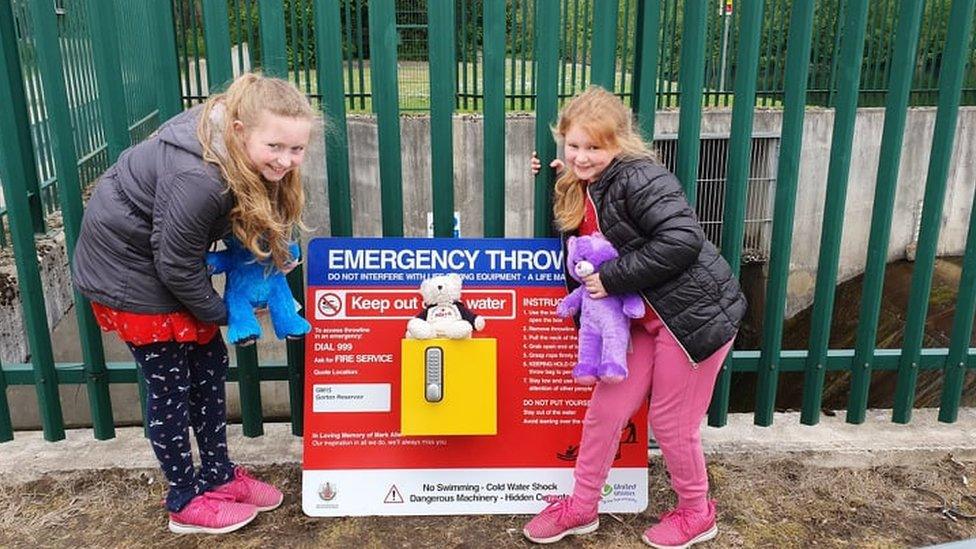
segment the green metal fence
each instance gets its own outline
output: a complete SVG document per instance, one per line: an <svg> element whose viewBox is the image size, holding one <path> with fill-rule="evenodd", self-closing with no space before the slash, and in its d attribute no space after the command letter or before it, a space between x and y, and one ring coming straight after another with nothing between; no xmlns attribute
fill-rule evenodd
<svg viewBox="0 0 976 549"><path fill-rule="evenodd" d="M623 0L606 3L593 0L560 0L557 76L559 97L564 99L594 81L594 69L608 71L605 79L627 101L633 101L639 91L638 65L649 41L657 44L656 99L657 108L677 107L679 95L680 51L686 10L691 10L704 23L700 54L704 58L703 101L706 106L731 107L743 15L749 11L749 2L734 1L732 11L725 11L725 1L711 0L697 5L683 0L654 1L655 13L639 7L643 0ZM427 0L397 0L394 4L400 111L428 110L430 106ZM535 91L533 87L536 60L534 0L503 0L506 39L504 73L507 110L534 110ZM454 0L455 108L464 111L479 111L484 100L484 0ZM808 105L836 106L840 60L839 45L847 21L842 17L848 0L811 0L814 9L807 95ZM860 106L884 106L901 0L875 0L869 4L858 100ZM368 5L366 0L338 0L346 109L370 112L371 84ZM788 23L793 0L769 0L764 3L764 19L757 29L759 40L756 93L760 106L783 107ZM951 0L927 0L924 6L910 105L935 105L942 50L948 27ZM319 96L315 82L316 50L312 0L284 1L285 47L290 76L314 98ZM184 97L189 103L203 99L199 61L206 56L200 0L176 0L180 54L184 75ZM262 57L259 37L257 0L228 0L230 35L236 66L260 66ZM613 64L598 65L602 37L593 30L617 27ZM964 78L962 104L976 104L976 73L971 72ZM636 31L646 18L654 20L656 31L653 36Z"/></svg>
<svg viewBox="0 0 976 549"><path fill-rule="evenodd" d="M103 101L109 101L111 117L119 116L118 137L126 143L139 141L158 125L155 74L143 55L152 40L144 31L150 27L151 10L147 4L117 0L104 5L105 11L92 18L91 3L80 0L64 0L38 9L28 0L9 1L10 17L5 19L5 50L11 70L20 72L24 86L13 91L18 115L18 132L28 132L19 138L33 144L34 163L38 169L27 172L31 217L37 229L43 228L44 216L60 209L58 182L53 149L52 126L45 99L45 90L40 63L42 46L37 43L37 23L53 15L57 41L54 46L60 54L69 109L74 149L77 155L78 176L86 187L110 164L105 125L117 122L103 119ZM122 87L108 87L100 94L97 60L106 55L113 55ZM0 247L7 246L6 209L0 200ZM115 52L94 51L110 41L115 47ZM28 147L23 154L31 154Z"/></svg>
<svg viewBox="0 0 976 549"><path fill-rule="evenodd" d="M735 351L722 369L709 415L711 425L725 424L732 371L757 375L755 423L771 424L780 373L804 372L803 423L817 424L825 372L851 372L852 383L847 421L863 422L872 371L899 373L893 421L909 422L919 371L944 371L940 420L955 422L964 376L976 366L976 351L970 344L976 300L976 215L972 216L950 348L922 349L922 336L959 105L973 78L970 71L975 0L879 2L844 0L830 23L823 12L838 2L739 2L731 19L718 15L719 2L516 0L505 2L423 2L431 134L434 234L452 234L454 202L451 117L461 109L484 112L484 236L504 236L505 110L526 108L536 111L536 147L544 163L557 152L549 132L561 99L589 81L613 88L630 100L645 136L654 136L655 106L682 105L674 168L693 202L697 193L702 104L728 101L733 111L721 241L723 253L736 268L740 265L752 138L755 103L769 99L783 110L761 348ZM81 189L90 179L83 160L104 168L133 137L133 126L151 127L231 80L236 71L249 66L296 80L332 120L344 120L348 110L369 109L377 119L383 235L404 234L399 124L404 105L401 66L405 21L398 14L405 2L308 0L160 0L138 4L108 0L67 3L61 15L48 2L0 2L0 105L0 135L11 136L11 146L0 148L0 166L31 354L30 364L3 364L0 377L0 441L13 437L5 385L34 385L48 440L64 437L58 385L86 384L97 438L114 436L108 384L137 382L134 363L106 364L88 305L76 294L83 363L54 364L33 238L43 228L42 207L54 199L60 204L70 253L82 212ZM895 184L908 105L927 93L938 105L905 338L901 349L878 350L875 340ZM866 77L886 107L860 326L856 349L828 349L855 110L865 102ZM812 329L808 350L781 350L804 112L817 93L836 106ZM286 380L290 385L293 432L301 433L303 356L301 344L290 345L286 364L259 364L255 350L241 351L229 377L240 384L245 435L262 434L261 381ZM325 139L331 234L352 236L346 125L336 123ZM534 233L550 236L552 172L543 170L535 179ZM729 22L725 86L716 87L714 35ZM56 194L44 199L40 187L57 173ZM895 28L884 40L873 39L879 24ZM892 60L879 69L874 60L881 50ZM922 29L939 16L946 30ZM296 270L290 281L300 291L302 274ZM829 73L822 51L830 44ZM159 110L156 121L140 109Z"/></svg>

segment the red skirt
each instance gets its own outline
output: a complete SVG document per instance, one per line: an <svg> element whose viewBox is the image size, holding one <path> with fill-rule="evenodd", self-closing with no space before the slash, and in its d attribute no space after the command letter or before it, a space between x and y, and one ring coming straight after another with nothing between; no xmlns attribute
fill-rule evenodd
<svg viewBox="0 0 976 549"><path fill-rule="evenodd" d="M92 308L98 325L106 332L115 331L123 341L137 346L161 342L172 342L206 344L210 342L219 330L218 325L200 321L187 312L183 311L155 314L145 314L120 311L92 301Z"/></svg>

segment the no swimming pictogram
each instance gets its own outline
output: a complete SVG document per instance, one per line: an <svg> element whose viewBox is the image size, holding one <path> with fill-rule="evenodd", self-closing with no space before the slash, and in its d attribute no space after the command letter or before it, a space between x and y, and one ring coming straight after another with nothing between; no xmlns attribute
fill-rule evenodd
<svg viewBox="0 0 976 549"><path fill-rule="evenodd" d="M320 319L324 319L336 317L342 311L343 301L341 296L332 292L317 292L316 299L316 317Z"/></svg>

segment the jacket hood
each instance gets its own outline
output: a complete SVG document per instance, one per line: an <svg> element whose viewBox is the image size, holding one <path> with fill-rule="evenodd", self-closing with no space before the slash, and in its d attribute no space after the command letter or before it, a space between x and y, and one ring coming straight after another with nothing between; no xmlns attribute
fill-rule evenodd
<svg viewBox="0 0 976 549"><path fill-rule="evenodd" d="M203 110L203 105L198 105L174 117L162 125L158 134L159 139L167 143L187 151L203 159L203 148L198 138L197 133L198 122ZM219 128L223 127L224 113L223 105L218 103L211 111L210 122L213 126ZM226 153L221 131L214 131L213 136L213 150L222 156Z"/></svg>

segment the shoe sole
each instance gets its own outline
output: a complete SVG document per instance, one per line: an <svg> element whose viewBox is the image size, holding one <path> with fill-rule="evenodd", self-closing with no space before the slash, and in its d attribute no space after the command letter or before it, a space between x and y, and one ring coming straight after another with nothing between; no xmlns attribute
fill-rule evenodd
<svg viewBox="0 0 976 549"><path fill-rule="evenodd" d="M265 507L256 507L257 512L263 512L270 511L276 509L282 505L284 498L283 494L278 502L273 505Z"/></svg>
<svg viewBox="0 0 976 549"><path fill-rule="evenodd" d="M168 526L169 530L173 533L178 534L224 534L232 532L244 527L256 518L257 514L256 511L253 515L244 521L220 528L212 528L195 525L189 525L175 522L170 520Z"/></svg>
<svg viewBox="0 0 976 549"><path fill-rule="evenodd" d="M686 549L694 544L710 540L716 537L718 532L717 525L714 525L711 529L701 534L684 544L680 545L667 545L655 544L648 539L646 535L642 535L642 539L645 544L658 549Z"/></svg>
<svg viewBox="0 0 976 549"><path fill-rule="evenodd" d="M549 544L557 542L570 535L582 535L591 533L597 530L599 526L599 518L593 522L588 524L566 530L555 536L547 538L535 538L523 529L523 535L530 541L539 544Z"/></svg>

